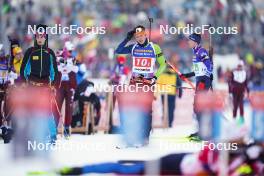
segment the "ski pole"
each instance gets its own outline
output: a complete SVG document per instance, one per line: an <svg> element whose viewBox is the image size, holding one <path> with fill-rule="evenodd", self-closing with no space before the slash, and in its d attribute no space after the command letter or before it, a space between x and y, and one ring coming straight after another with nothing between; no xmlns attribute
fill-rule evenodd
<svg viewBox="0 0 264 176"><path fill-rule="evenodd" d="M152 24L151 26L152 22L153 24L153 18L148 18L149 20L149 42L151 39Z"/></svg>
<svg viewBox="0 0 264 176"><path fill-rule="evenodd" d="M167 63L179 76L183 74L173 65L169 62L167 60ZM191 81L187 78L183 78L183 82L184 81L190 85L192 89L196 90L195 89L195 87Z"/></svg>
<svg viewBox="0 0 264 176"><path fill-rule="evenodd" d="M62 136L63 136L63 132L66 132L66 129L64 127L64 120L59 108L57 101L54 94L50 95L52 96L52 100L54 103L56 107L58 113L60 117L59 120L61 120L62 124L62 128L63 128L62 132Z"/></svg>
<svg viewBox="0 0 264 176"><path fill-rule="evenodd" d="M61 112L60 111L56 100L54 96L52 96L52 99L54 103L59 114L60 118L62 118Z"/></svg>
<svg viewBox="0 0 264 176"><path fill-rule="evenodd" d="M209 31L208 29L209 37L209 49L208 53L209 51L209 56L212 63L213 65L213 57L214 49L212 45L212 35ZM211 90L213 90L213 85L211 81ZM209 23L209 28L212 27L211 23L210 25ZM212 79L213 77L213 76L212 74L210 77L210 79L212 75Z"/></svg>
<svg viewBox="0 0 264 176"><path fill-rule="evenodd" d="M151 26L152 21L153 23L153 18L148 18L149 20L149 42L151 38L151 29L152 31ZM183 74L175 67L167 61L167 64L171 67L172 67L175 72L179 75ZM189 79L187 78L182 79L189 84L192 88L193 89L195 90L195 86L193 85L191 81L187 80Z"/></svg>
<svg viewBox="0 0 264 176"><path fill-rule="evenodd" d="M209 37L209 56L213 62L213 54L214 50L213 52L212 39L212 35L209 31L208 29ZM210 25L209 23L209 28L212 27L211 23Z"/></svg>

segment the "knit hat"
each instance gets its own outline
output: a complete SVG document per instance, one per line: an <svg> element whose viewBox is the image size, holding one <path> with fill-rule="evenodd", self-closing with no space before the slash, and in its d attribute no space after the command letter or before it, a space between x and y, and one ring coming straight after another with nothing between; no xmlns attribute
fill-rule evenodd
<svg viewBox="0 0 264 176"><path fill-rule="evenodd" d="M189 38L191 40L199 44L200 44L201 40L201 35L199 34L194 33L190 35Z"/></svg>

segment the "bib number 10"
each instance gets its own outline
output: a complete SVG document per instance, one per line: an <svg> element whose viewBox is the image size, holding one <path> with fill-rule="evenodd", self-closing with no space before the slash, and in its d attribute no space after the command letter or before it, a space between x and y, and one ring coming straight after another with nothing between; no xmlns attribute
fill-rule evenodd
<svg viewBox="0 0 264 176"><path fill-rule="evenodd" d="M134 63L136 67L151 67L151 58L135 58L135 63Z"/></svg>

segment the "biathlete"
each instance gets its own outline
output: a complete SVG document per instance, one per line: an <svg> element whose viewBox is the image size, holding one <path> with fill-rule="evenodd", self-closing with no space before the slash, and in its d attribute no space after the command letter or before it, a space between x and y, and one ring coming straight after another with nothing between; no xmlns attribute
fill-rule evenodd
<svg viewBox="0 0 264 176"><path fill-rule="evenodd" d="M166 61L164 56L160 48L157 44L150 42L147 36L144 26L139 25L131 31L127 33L127 36L124 41L121 42L115 51L116 54L130 54L132 57L132 75L130 81L130 85L151 86L155 84L157 79L166 68ZM152 115L151 117L152 109L152 103L154 96L152 90L143 93L152 99L147 104L147 111L146 128L143 132L145 140L145 144L147 144L149 137L151 128L152 120ZM134 36L136 43L128 45L127 44ZM155 72L155 65L157 61L159 68ZM121 123L122 125L122 118ZM140 98L139 101L140 104Z"/></svg>
<svg viewBox="0 0 264 176"><path fill-rule="evenodd" d="M193 63L193 71L189 73L181 74L180 77L182 79L189 78L195 76L196 84L196 91L195 89L196 94L201 91L207 91L211 89L212 87L213 73L212 75L213 69L213 64L212 59L206 49L202 47L201 42L201 35L199 34L193 33L188 37L189 39L188 43L190 48L192 48L194 56L192 61ZM199 125L200 119L200 115L196 110L195 105L196 107L196 95L194 98L194 113L195 111L197 117L198 123ZM191 140L194 136L195 140L199 133L190 134Z"/></svg>

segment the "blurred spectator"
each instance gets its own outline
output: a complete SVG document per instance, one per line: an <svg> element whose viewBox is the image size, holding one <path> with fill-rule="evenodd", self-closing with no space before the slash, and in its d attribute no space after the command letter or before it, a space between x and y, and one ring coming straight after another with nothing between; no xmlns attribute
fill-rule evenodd
<svg viewBox="0 0 264 176"><path fill-rule="evenodd" d="M93 106L96 113L95 121L95 125L97 125L99 123L100 117L100 113L101 105L99 97L95 94L94 87L94 83L89 81L86 79L84 79L78 86L75 92L74 99L75 102L73 103L75 104L73 108L75 111L74 113L73 111L72 125L70 126L75 127L79 127L81 126L83 122L84 110L84 106L85 102L90 102ZM91 132L92 131L89 131L89 135ZM89 130L91 129L89 126ZM91 124L88 125L91 126Z"/></svg>
<svg viewBox="0 0 264 176"><path fill-rule="evenodd" d="M247 95L249 94L248 81L246 70L244 68L244 62L242 61L240 61L236 69L233 70L229 80L229 92L232 96L233 100L233 118L236 119L238 107L240 111L240 117L239 115L238 122L239 124L243 124L244 122L244 99L245 93L246 91Z"/></svg>
<svg viewBox="0 0 264 176"><path fill-rule="evenodd" d="M215 27L222 26L238 27L238 34L234 35L220 35L216 34L212 35L214 49L214 53L220 54L237 53L241 58L250 59L252 57L263 65L264 45L264 22L263 7L260 0L217 0L213 1L209 0L183 0L179 1L169 0L152 0L148 1L132 0L109 0L104 2L93 0L91 2L79 0L69 2L64 0L60 1L56 1L48 0L43 3L39 0L34 1L29 0L27 1L7 1L2 8L4 14L1 18L1 28L0 32L4 43L7 42L6 37L8 35L14 36L20 40L24 49L32 42L32 36L26 35L27 31L27 25L42 23L50 25L59 24L66 26L73 24L84 27L91 26L101 26L106 27L106 34L93 36L81 35L53 35L50 43L52 48L61 48L66 38L75 42L79 57L82 58L81 62L85 63L86 67L90 72L92 77L110 77L110 72L113 60L109 59L107 54L109 48L115 48L117 44L130 28L140 24L148 26L148 17L154 18L152 33L152 39L159 43L164 50L164 54L169 58L176 53L179 54L181 67L191 69L189 59L192 57L186 46L187 42L184 35L155 35L159 29L159 25L180 26L184 26L191 23L195 26L206 24L211 24ZM208 34L203 35L204 41L208 41ZM263 86L263 81L258 80L253 83L260 82Z"/></svg>

